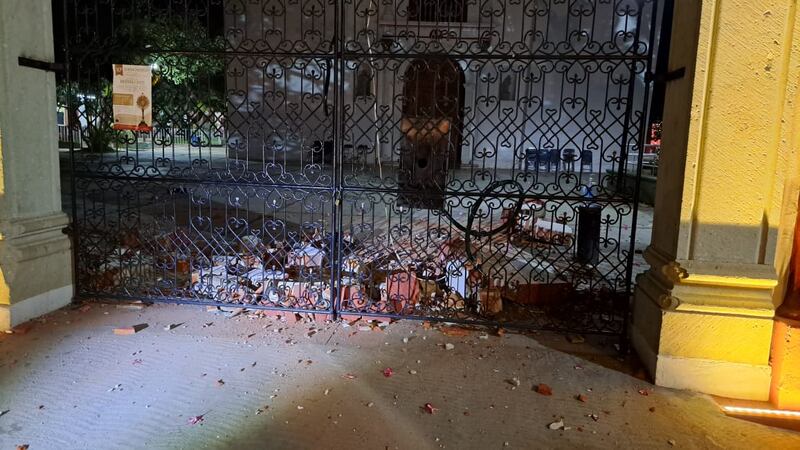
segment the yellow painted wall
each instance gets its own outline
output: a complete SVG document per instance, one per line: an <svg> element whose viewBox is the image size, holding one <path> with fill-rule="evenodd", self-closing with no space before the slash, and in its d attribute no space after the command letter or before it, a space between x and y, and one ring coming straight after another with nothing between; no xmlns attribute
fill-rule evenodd
<svg viewBox="0 0 800 450"><path fill-rule="evenodd" d="M662 148L663 171L659 170L653 240L645 256L652 269L640 279L633 311L632 335L635 345L659 384L745 398L766 400L769 392L769 356L773 326L772 315L782 300L796 214L800 171L797 134L800 126L797 109L800 74L800 24L797 0L677 0L669 69L687 68L687 78L673 82L667 87ZM746 374L749 381L746 387L738 380Z"/></svg>
<svg viewBox="0 0 800 450"><path fill-rule="evenodd" d="M773 367L772 382L770 394L770 401L776 406L783 409L800 410L800 321L780 320L776 321L771 356L771 363Z"/></svg>
<svg viewBox="0 0 800 450"><path fill-rule="evenodd" d="M795 0L711 0L703 2L699 44L681 215L683 229L678 259L754 264L774 264L783 205L785 178L797 176L787 173L796 157L796 150L791 145L792 123L785 120L794 115L794 102L796 95L797 21Z"/></svg>

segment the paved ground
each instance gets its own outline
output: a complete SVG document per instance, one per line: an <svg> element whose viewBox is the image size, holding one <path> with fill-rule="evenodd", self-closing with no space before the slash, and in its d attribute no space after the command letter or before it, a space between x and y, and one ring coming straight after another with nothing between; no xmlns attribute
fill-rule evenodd
<svg viewBox="0 0 800 450"><path fill-rule="evenodd" d="M87 310L69 309L42 318L25 334L0 335L0 413L0 450L30 443L30 449L253 448L404 448L419 449L452 448L800 448L800 434L725 417L708 397L654 387L634 376L635 365L612 357L612 342L602 339L573 345L562 336L548 334L489 336L479 330L458 338L410 321L391 324L383 331L370 331L362 325L288 323L247 313L231 319L193 306L158 305L137 310L94 304ZM134 335L116 336L111 329L142 323L150 326ZM531 388L545 382L554 391L550 397L539 394ZM552 430L547 426L562 417L566 429ZM426 402L437 408L432 415L424 410ZM389 366L394 372L390 378L381 373ZM201 421L190 425L191 418L202 415ZM169 331L164 328L171 324L182 324ZM585 403L574 397L585 394ZM309 337L311 327L319 330Z"/></svg>

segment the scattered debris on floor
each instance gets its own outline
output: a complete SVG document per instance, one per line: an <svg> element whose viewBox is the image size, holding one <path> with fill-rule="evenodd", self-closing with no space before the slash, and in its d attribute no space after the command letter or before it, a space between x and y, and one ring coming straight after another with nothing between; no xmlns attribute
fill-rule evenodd
<svg viewBox="0 0 800 450"><path fill-rule="evenodd" d="M130 302L118 304L115 306L119 309L134 310L141 310L145 308L148 304L145 303L140 301L132 301L134 302Z"/></svg>
<svg viewBox="0 0 800 450"><path fill-rule="evenodd" d="M199 415L191 417L188 421L188 424L193 425L203 422L205 414L201 415Z"/></svg>
<svg viewBox="0 0 800 450"><path fill-rule="evenodd" d="M116 335L132 335L137 333L147 328L149 324L143 323L144 324L139 324L132 326L126 327L122 327L114 328L112 332Z"/></svg>
<svg viewBox="0 0 800 450"><path fill-rule="evenodd" d="M423 410L429 414L434 414L440 409L435 407L430 403L425 403L425 404L422 408Z"/></svg>
<svg viewBox="0 0 800 450"><path fill-rule="evenodd" d="M238 316L243 313L245 309L241 307L236 307L232 308L228 307L220 307L219 309L224 313L225 317L229 318L233 318Z"/></svg>
<svg viewBox="0 0 800 450"><path fill-rule="evenodd" d="M440 329L441 333L447 336L452 337L465 337L470 335L474 331L468 328L457 326L441 326Z"/></svg>
<svg viewBox="0 0 800 450"><path fill-rule="evenodd" d="M549 424L548 427L551 430L565 430L569 429L565 426L564 420L565 419L561 418L560 419L556 421Z"/></svg>
<svg viewBox="0 0 800 450"><path fill-rule="evenodd" d="M212 330L199 330L205 315L199 319L152 317L137 313L117 312L168 330L189 324L186 333L147 333L133 340L105 337L124 350L116 361L121 373L136 378L136 382L116 374L100 387L111 386L107 400L127 408L147 379L140 376L162 369L159 357L169 350L150 346L149 340L169 339L180 342L192 335L204 350L209 336L224 336L226 352L215 346L204 366L194 368L187 381L200 395L241 397L241 416L267 424L287 419L294 425L324 413L331 426L348 424L348 410L336 411L343 403L356 408L360 417L372 417L374 412L386 413L396 406L398 414L416 413L416 420L438 427L446 422L461 426L491 423L516 424L507 418L536 402L536 415L525 418L538 432L553 439L561 439L560 434L604 436L597 444L613 446L606 433L629 419L635 409L645 424L667 419L676 411L660 401L672 394L663 389L656 395L643 381L626 379L616 398L594 376L602 367L577 357L560 355L547 373L530 371L547 350L521 332L500 340L504 332L487 328L431 323L426 328L417 322L406 321L397 326L357 318L353 325L384 330L386 334L361 333L354 339L346 339L349 322L321 323L304 316L295 324L290 317L249 313L244 308L228 322L227 311L220 309ZM202 408L171 405L175 409L168 417L180 426L201 424L206 433L226 425L217 406L210 422L204 422L204 415L188 417ZM235 360L227 360L231 344L246 351L267 342L268 353L247 353ZM489 392L489 398L475 395L468 376L481 373L486 383L478 388ZM32 411L42 416L64 412L64 406L48 402L44 411ZM0 409L0 424L14 424L19 413ZM434 391L422 386L446 377L449 389ZM500 433L492 444L511 447L505 439L523 442L511 434ZM284 343L287 338L299 339L305 346L291 354ZM354 355L365 355L367 347L378 350L373 360L351 359ZM661 434L652 442L664 446L673 434ZM292 355L291 359L270 360L273 351ZM441 446L454 447L451 436L441 434ZM39 442L21 434L13 437L38 447ZM568 349L563 335L556 335L552 342ZM531 397L531 391L520 392L521 385L549 398ZM260 330L254 340L244 340L252 329ZM134 409L152 407L136 398ZM256 389L243 380L264 380ZM107 321L99 307L89 313ZM641 415L643 408L655 413L656 404L662 414ZM631 408L638 395L651 397L640 400L637 408ZM298 337L315 330L310 342ZM599 342L592 337L580 352ZM300 379L313 380L313 384L301 387ZM10 364L0 356L0 371ZM628 398L629 407L621 409L620 400ZM596 395L586 387L589 375ZM460 351L442 354L435 351L454 350L456 344ZM86 347L96 346L93 335ZM154 411L165 407L153 402ZM36 409L36 403L26 405L26 409ZM97 329L108 330L114 322ZM680 434L682 447L688 442ZM39 334L27 337L34 342ZM499 360L505 352L505 365ZM282 330L282 334L273 334L272 330ZM10 403L4 407L18 409ZM271 386L263 393L262 386Z"/></svg>
<svg viewBox="0 0 800 450"><path fill-rule="evenodd" d="M535 386L534 390L541 395L547 396L551 396L553 392L550 386L546 384L542 383L541 383L536 386Z"/></svg>

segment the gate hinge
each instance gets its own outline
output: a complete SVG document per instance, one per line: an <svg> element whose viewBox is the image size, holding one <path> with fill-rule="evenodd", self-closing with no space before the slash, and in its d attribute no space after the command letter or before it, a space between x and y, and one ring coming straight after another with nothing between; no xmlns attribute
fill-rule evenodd
<svg viewBox="0 0 800 450"><path fill-rule="evenodd" d="M18 64L19 66L32 68L47 71L58 72L62 72L66 70L66 64L53 62L48 62L35 59L28 58L20 56L18 59Z"/></svg>
<svg viewBox="0 0 800 450"><path fill-rule="evenodd" d="M684 66L675 70L664 73L654 73L648 72L645 78L647 82L653 81L666 83L672 81L679 79L684 77L686 70Z"/></svg>

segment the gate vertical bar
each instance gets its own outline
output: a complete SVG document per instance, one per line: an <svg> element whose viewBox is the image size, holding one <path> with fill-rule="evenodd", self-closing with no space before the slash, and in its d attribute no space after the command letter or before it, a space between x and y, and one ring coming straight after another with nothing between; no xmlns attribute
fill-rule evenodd
<svg viewBox="0 0 800 450"><path fill-rule="evenodd" d="M630 306L633 284L632 278L638 220L640 194L641 176L644 151L644 143L648 132L647 128L650 116L649 111L650 98L652 94L652 75L655 35L659 17L663 15L663 10L659 11L659 4L658 0L652 0L654 4L651 17L649 43L645 70L642 115L640 119L639 132L636 140L639 147L640 155L637 162L633 196L633 204L629 250L626 271L626 297L625 305L626 309L623 316L623 332L620 337L621 350L627 353L629 346L629 342L627 338L630 321ZM663 7L667 8L665 0ZM626 133L625 139L629 138Z"/></svg>
<svg viewBox="0 0 800 450"><path fill-rule="evenodd" d="M341 188L342 182L342 142L343 132L342 107L344 84L343 80L344 72L343 54L344 14L344 0L335 0L334 47L334 54L329 66L333 72L334 101L333 122L334 143L332 200L332 215L331 220L332 240L330 260L331 268L331 298L332 318L337 318L341 303L341 280L342 238L342 225L343 197Z"/></svg>
<svg viewBox="0 0 800 450"><path fill-rule="evenodd" d="M69 38L69 27L68 0L62 0L62 15L64 47L66 92L67 98L67 109L66 114L68 127L67 127L69 138L69 156L70 172L69 176L70 190L71 226L70 226L72 242L73 280L74 285L73 292L73 297L78 297L80 291L79 248L80 231L78 227L77 196L77 190L75 172L75 147L73 126L77 125L80 128L80 122L77 124L72 124L71 112L75 106L73 101L70 45ZM79 120L76 113L76 119Z"/></svg>

